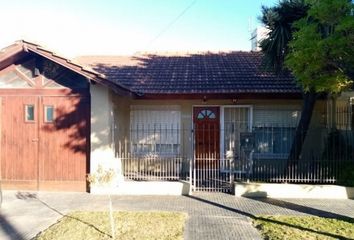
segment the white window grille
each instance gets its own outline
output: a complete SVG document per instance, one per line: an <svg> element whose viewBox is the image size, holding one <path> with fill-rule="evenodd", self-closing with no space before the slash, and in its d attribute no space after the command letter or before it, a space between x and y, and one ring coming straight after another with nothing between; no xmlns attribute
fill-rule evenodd
<svg viewBox="0 0 354 240"><path fill-rule="evenodd" d="M290 107L287 109L262 109L262 108L254 110L254 121L253 130L255 137L255 157L260 158L287 158L291 147L297 125L300 118L300 111L297 109L291 109Z"/></svg>
<svg viewBox="0 0 354 240"><path fill-rule="evenodd" d="M180 129L181 115L179 106L132 106L130 114L130 128L131 148L133 153L138 154L174 155L180 154Z"/></svg>

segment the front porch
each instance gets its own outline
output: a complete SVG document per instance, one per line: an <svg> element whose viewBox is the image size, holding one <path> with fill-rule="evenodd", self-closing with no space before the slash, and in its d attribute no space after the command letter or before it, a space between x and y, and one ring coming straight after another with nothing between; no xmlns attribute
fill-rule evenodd
<svg viewBox="0 0 354 240"><path fill-rule="evenodd" d="M303 147L300 160L294 161L288 157L300 113L300 100L281 101L277 100L242 100L231 106L228 100L215 100L200 104L200 100L177 100L173 101L143 100L134 100L117 96L107 91L107 104L110 109L105 126L105 139L107 143L103 149L96 142L92 143L91 172L100 164L114 169L118 176L117 181L114 185L114 192L124 194L135 188L134 184L139 183L142 189L167 189L177 186L178 190L167 193L202 191L234 192L234 182L292 183L301 184L350 184L349 175L354 163L353 149L354 137L352 126L345 121L333 128L333 123L328 115L328 103L323 100L318 103ZM350 116L344 110L336 113L343 119ZM158 186L157 182L163 182L164 187ZM151 190L154 195L159 191Z"/></svg>
<svg viewBox="0 0 354 240"><path fill-rule="evenodd" d="M271 133L274 137L282 139L292 137L288 130L279 131L279 125L269 125L261 131L255 126L248 133L226 132L230 129L220 129L220 136L228 135L228 141L225 145L236 145L234 152L228 151L224 154L216 152L198 155L195 148L196 140L187 143L183 142L178 142L180 149L186 144L192 144L193 155L182 155L176 151L175 154L158 152L159 146L148 146L151 150L147 153L129 153L119 152L118 158L122 164L122 173L126 181L183 181L189 183L191 191L208 191L233 192L234 182L286 183L307 184L345 184L347 175L346 169L353 166L354 161L351 149L353 149L353 130L342 130L334 134L327 127L309 129L308 138L313 139L323 138L310 148L306 146L302 155L307 157L296 161L289 160L284 152L289 150L289 146L276 146L281 153L263 153L260 149L266 138L270 138ZM155 136L154 144L159 144L157 139L167 134L177 133L183 135L189 134L191 139L195 139L196 129L149 129L143 126L138 133L144 136ZM211 134L211 129L202 129L197 133L206 136L218 136L218 134ZM129 129L134 133L137 129ZM127 142L130 146L135 143ZM219 139L210 139L217 142ZM140 147L147 148L145 145ZM322 145L322 149L318 148Z"/></svg>

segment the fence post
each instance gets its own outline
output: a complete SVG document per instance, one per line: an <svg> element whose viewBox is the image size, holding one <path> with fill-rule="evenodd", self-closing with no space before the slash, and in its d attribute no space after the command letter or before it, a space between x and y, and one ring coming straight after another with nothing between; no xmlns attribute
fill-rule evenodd
<svg viewBox="0 0 354 240"><path fill-rule="evenodd" d="M229 167L230 166L229 172L230 176L230 193L234 194L234 180L235 182L234 175L235 163L235 159L233 156L232 159L231 157L229 161L230 161ZM226 158L225 161L227 160Z"/></svg>
<svg viewBox="0 0 354 240"><path fill-rule="evenodd" d="M190 190L189 194L192 195L192 192L195 191L196 181L196 171L195 166L196 156L194 146L194 131L195 130L191 129L191 143L192 157L190 159L190 167L189 171L190 179Z"/></svg>

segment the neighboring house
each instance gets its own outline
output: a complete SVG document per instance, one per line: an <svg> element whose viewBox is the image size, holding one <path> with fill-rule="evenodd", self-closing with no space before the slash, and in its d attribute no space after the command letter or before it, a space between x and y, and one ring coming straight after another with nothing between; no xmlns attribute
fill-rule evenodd
<svg viewBox="0 0 354 240"><path fill-rule="evenodd" d="M140 181L157 180L162 181L187 180L193 190L228 191L234 180L254 180L283 182L287 181L304 182L336 182L337 175L327 174L313 175L319 168L318 161L326 150L326 140L328 135L329 103L324 97L317 102L310 130L306 140L297 174L283 175L287 165L287 158L300 114L302 99L301 91L289 74L276 76L261 69L261 54L256 52L200 53L172 54L142 54L128 57L102 56L79 57L73 62L32 43L21 41L0 52L0 75L1 177L4 185L10 188L21 188L45 190L86 190L86 174L95 171L99 165L114 169L118 177L113 189L123 188L130 181Z"/></svg>

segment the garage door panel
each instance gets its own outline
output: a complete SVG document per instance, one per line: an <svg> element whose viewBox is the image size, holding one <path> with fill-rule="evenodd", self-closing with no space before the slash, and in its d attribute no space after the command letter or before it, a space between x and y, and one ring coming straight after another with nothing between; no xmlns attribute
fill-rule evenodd
<svg viewBox="0 0 354 240"><path fill-rule="evenodd" d="M8 189L53 190L86 191L86 179L88 155L88 146L90 110L89 97L73 96L1 96L1 106L2 112L0 115L1 138L0 136L1 146L0 150L1 164L1 173L4 185Z"/></svg>
<svg viewBox="0 0 354 240"><path fill-rule="evenodd" d="M1 169L2 179L7 180L37 180L38 172L38 126L36 123L38 120L37 112L38 108L38 99L35 97L2 97L2 105L3 113L1 117L2 126L1 127L2 132L1 143L2 148L1 151ZM31 108L31 116L26 116L26 110L29 105Z"/></svg>
<svg viewBox="0 0 354 240"><path fill-rule="evenodd" d="M80 181L85 182L86 174L87 137L89 109L89 105L85 98L81 97L42 97L43 112L40 127L41 131L40 156L41 166L40 173L41 171L40 181ZM53 107L53 121L46 121L48 117L48 107Z"/></svg>

